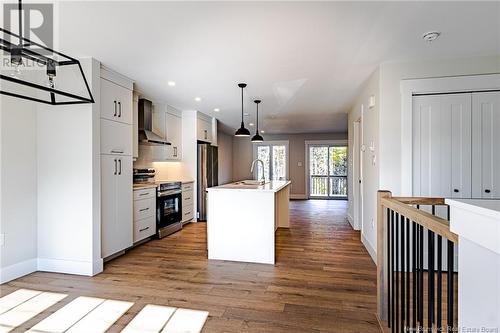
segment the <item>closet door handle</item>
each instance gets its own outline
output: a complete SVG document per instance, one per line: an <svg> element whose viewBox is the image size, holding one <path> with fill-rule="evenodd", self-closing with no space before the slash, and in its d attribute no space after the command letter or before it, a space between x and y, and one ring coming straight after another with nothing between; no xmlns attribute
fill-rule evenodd
<svg viewBox="0 0 500 333"><path fill-rule="evenodd" d="M114 175L117 175L117 159L114 159Z"/></svg>
<svg viewBox="0 0 500 333"><path fill-rule="evenodd" d="M121 175L122 173L122 163L121 159L118 159L119 167L119 173L117 174Z"/></svg>
<svg viewBox="0 0 500 333"><path fill-rule="evenodd" d="M118 103L119 114L118 112L118 117L121 117L122 115L122 108L120 100Z"/></svg>
<svg viewBox="0 0 500 333"><path fill-rule="evenodd" d="M491 192L490 189L485 189L485 193L490 193Z"/></svg>
<svg viewBox="0 0 500 333"><path fill-rule="evenodd" d="M458 189L454 189L455 194L456 193L459 193L459 190Z"/></svg>

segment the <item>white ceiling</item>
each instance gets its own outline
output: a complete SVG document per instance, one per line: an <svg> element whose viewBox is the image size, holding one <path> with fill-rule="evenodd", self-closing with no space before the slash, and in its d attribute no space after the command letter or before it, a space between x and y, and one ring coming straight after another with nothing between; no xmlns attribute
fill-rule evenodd
<svg viewBox="0 0 500 333"><path fill-rule="evenodd" d="M381 62L436 58L500 54L500 2L457 2L168 2L67 2L59 4L59 45L61 50L75 56L92 56L111 68L135 80L139 89L153 99L166 102L183 110L196 110L216 116L226 125L235 128L240 125L240 93L237 83L246 81L246 109L250 114L246 122L254 121L255 109L252 99L261 98L261 127L268 133L327 132L345 132L347 128L347 114L361 85ZM431 44L422 40L421 35L428 30L442 31L442 37ZM176 87L169 87L167 81L176 81ZM194 97L202 97L201 102L195 102ZM219 113L213 112L213 108L221 108Z"/></svg>

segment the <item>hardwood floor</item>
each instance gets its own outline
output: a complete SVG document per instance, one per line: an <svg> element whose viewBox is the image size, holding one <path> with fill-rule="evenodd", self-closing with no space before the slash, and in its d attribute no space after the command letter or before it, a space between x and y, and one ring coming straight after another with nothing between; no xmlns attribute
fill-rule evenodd
<svg viewBox="0 0 500 333"><path fill-rule="evenodd" d="M376 267L361 243L359 232L353 231L346 219L347 201L292 201L290 207L291 229L279 229L277 233L277 265L253 264L206 260L206 223L188 224L182 231L161 240L155 240L137 247L120 257L106 264L104 272L92 278L60 274L37 272L1 286L1 296L20 288L59 292L70 295L61 302L22 325L18 331L24 331L80 295L135 302L133 306L111 328L108 332L118 332L147 304L167 305L209 311L210 315L202 332L380 332L375 315L376 307Z"/></svg>

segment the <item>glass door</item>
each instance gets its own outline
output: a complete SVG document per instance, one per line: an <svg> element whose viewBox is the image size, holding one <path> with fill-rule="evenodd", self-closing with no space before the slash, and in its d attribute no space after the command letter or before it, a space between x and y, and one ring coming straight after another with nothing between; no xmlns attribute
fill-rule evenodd
<svg viewBox="0 0 500 333"><path fill-rule="evenodd" d="M313 198L340 198L342 199L347 198L347 146L319 145L309 145L309 195Z"/></svg>
<svg viewBox="0 0 500 333"><path fill-rule="evenodd" d="M258 162L254 177L257 179L261 179L263 173L265 180L284 180L288 179L288 143L264 143L262 144L255 144L254 149L254 159L259 159L263 161L264 169L262 169L262 165Z"/></svg>

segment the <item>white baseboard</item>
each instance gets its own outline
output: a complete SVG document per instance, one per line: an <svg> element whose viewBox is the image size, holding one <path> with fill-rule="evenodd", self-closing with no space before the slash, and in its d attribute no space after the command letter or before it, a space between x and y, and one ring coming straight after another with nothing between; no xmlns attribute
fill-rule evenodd
<svg viewBox="0 0 500 333"><path fill-rule="evenodd" d="M78 261L66 260L52 259L38 258L38 270L41 271L59 273L74 274L79 275L92 276L102 271L102 260L93 262L87 261Z"/></svg>
<svg viewBox="0 0 500 333"><path fill-rule="evenodd" d="M299 200L304 200L308 199L308 198L306 194L290 194L290 199Z"/></svg>
<svg viewBox="0 0 500 333"><path fill-rule="evenodd" d="M2 284L18 278L37 271L37 259L36 258L32 259L26 260L6 267L0 269L0 284Z"/></svg>
<svg viewBox="0 0 500 333"><path fill-rule="evenodd" d="M354 226L354 221L352 216L348 213L347 215L347 219L353 229L355 229Z"/></svg>
<svg viewBox="0 0 500 333"><path fill-rule="evenodd" d="M372 244L365 238L363 234L361 234L361 240L363 244L367 250L370 256L376 265L377 261L376 256L376 251Z"/></svg>

